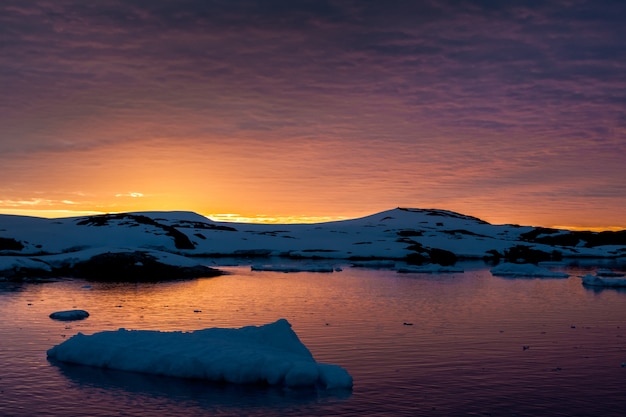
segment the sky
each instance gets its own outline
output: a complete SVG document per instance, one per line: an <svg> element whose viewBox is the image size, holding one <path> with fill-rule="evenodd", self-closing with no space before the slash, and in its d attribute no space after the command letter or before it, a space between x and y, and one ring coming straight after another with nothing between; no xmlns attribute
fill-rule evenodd
<svg viewBox="0 0 626 417"><path fill-rule="evenodd" d="M308 222L360 217L396 207L439 208L475 216L490 222L593 229L626 228L626 3L620 0L490 1L436 0L412 1L390 0L2 0L0 10L0 213L58 217L95 213L154 210L190 210L216 219L274 222Z"/></svg>

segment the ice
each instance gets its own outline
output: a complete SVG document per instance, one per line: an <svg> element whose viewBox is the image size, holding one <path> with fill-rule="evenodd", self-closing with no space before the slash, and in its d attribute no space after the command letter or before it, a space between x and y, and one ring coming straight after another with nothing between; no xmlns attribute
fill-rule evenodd
<svg viewBox="0 0 626 417"><path fill-rule="evenodd" d="M396 262L392 260L366 260L364 261L355 261L351 263L352 267L365 268L382 269L391 268L395 268Z"/></svg>
<svg viewBox="0 0 626 417"><path fill-rule="evenodd" d="M327 265L315 265L311 264L293 265L283 265L274 264L257 265L259 264L250 266L252 271L269 271L289 273L290 272L312 272L327 273L331 273L336 270L333 266Z"/></svg>
<svg viewBox="0 0 626 417"><path fill-rule="evenodd" d="M89 313L84 310L68 310L66 311L60 311L52 313L49 316L51 319L63 321L67 321L82 320L89 317Z"/></svg>
<svg viewBox="0 0 626 417"><path fill-rule="evenodd" d="M51 271L50 265L37 259L28 258L20 256L0 256L0 272L13 270L18 271L22 269L29 269L45 271Z"/></svg>
<svg viewBox="0 0 626 417"><path fill-rule="evenodd" d="M399 273L428 273L432 274L447 273L462 273L464 272L463 268L452 266L444 266L436 264L427 264L429 265L417 266L409 266L398 268L397 271Z"/></svg>
<svg viewBox="0 0 626 417"><path fill-rule="evenodd" d="M583 285L596 287L619 288L626 288L626 278L617 276L601 276L588 274L582 277L582 281Z"/></svg>
<svg viewBox="0 0 626 417"><path fill-rule="evenodd" d="M569 275L565 273L552 271L532 264L527 264L502 263L492 268L490 272L496 276L523 277L536 277L559 278L567 278Z"/></svg>
<svg viewBox="0 0 626 417"><path fill-rule="evenodd" d="M623 277L625 273L615 271L608 269L599 269L595 272L597 276L606 277Z"/></svg>
<svg viewBox="0 0 626 417"><path fill-rule="evenodd" d="M594 245L581 243L576 246L555 246L543 243L539 239L530 243L525 235L534 233L538 230L530 226L492 225L475 218L443 210L397 208L357 219L313 224L255 224L215 222L203 216L188 212L145 212L56 219L45 219L20 216L0 215L0 229L4 238L13 240L23 246L23 249L0 250L0 277L16 279L22 276L50 276L105 253L143 253L161 263L182 268L193 268L203 264L200 259L221 256L255 259L275 257L302 260L311 263L317 259L328 259L327 263L351 261L360 266L394 268L393 263L402 261L417 252L426 253L438 249L454 253L459 258L480 259L490 254L503 254L522 243L530 249L549 254L556 250L564 257L616 257L622 253L626 245L611 244L611 236L589 235L594 238ZM317 266L305 270L319 272L332 269ZM296 267L289 265L281 268L292 272ZM549 236L538 233L540 239ZM561 235L574 232L560 231Z"/></svg>
<svg viewBox="0 0 626 417"><path fill-rule="evenodd" d="M351 389L352 377L341 366L317 363L309 350L299 339L287 320L280 319L276 322L260 326L249 326L236 329L230 328L212 328L188 332L168 332L141 330L129 330L105 331L89 335L79 333L47 351L49 358L64 362L158 375L219 381L241 384L258 384L281 385L288 387L314 386L327 389Z"/></svg>

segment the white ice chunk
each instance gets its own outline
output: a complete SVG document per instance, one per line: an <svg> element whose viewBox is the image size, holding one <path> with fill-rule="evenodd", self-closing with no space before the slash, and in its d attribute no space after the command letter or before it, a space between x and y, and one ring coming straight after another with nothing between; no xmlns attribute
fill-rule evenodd
<svg viewBox="0 0 626 417"><path fill-rule="evenodd" d="M562 272L551 271L545 268L540 267L533 264L502 263L492 268L490 272L496 276L525 277L536 277L559 278L566 278L570 275Z"/></svg>
<svg viewBox="0 0 626 417"><path fill-rule="evenodd" d="M624 273L611 270L612 269L599 269L595 272L597 276L606 277L623 277Z"/></svg>
<svg viewBox="0 0 626 417"><path fill-rule="evenodd" d="M275 322L261 326L249 326L237 329L225 328L212 328L188 332L168 332L141 330L130 330L106 331L88 335L80 333L47 351L48 357L65 362L151 374L244 384L256 384L284 385L289 387L314 386L330 389L340 388L347 389L352 388L352 378L345 369L338 366L317 363L308 349L299 339L287 320L281 319Z"/></svg>
<svg viewBox="0 0 626 417"><path fill-rule="evenodd" d="M417 266L409 266L398 268L396 272L403 273L428 273L432 274L447 273L462 273L464 272L463 268L452 266L444 266L436 264L427 264L429 265Z"/></svg>
<svg viewBox="0 0 626 417"><path fill-rule="evenodd" d="M387 268L395 268L396 262L392 260L367 260L365 261L356 261L352 262L352 267L367 268L378 268L382 269Z"/></svg>
<svg viewBox="0 0 626 417"><path fill-rule="evenodd" d="M265 265L252 265L251 268L252 271L264 271L283 272L287 273L292 272L312 272L331 273L335 270L333 266L327 265L301 264L303 265L290 265L269 264Z"/></svg>
<svg viewBox="0 0 626 417"><path fill-rule="evenodd" d="M601 276L588 274L582 277L582 284L588 286L601 287L622 288L626 288L626 278L622 277L608 276Z"/></svg>
<svg viewBox="0 0 626 417"><path fill-rule="evenodd" d="M52 313L49 316L50 318L55 320L66 321L81 320L89 317L89 313L84 310L68 310L66 311L60 311Z"/></svg>

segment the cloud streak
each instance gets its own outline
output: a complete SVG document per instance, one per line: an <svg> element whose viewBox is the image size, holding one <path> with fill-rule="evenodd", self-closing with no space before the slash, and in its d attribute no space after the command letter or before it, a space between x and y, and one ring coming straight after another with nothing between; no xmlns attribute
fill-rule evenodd
<svg viewBox="0 0 626 417"><path fill-rule="evenodd" d="M90 183L69 180L74 190L92 188L114 196L121 187L120 171L140 190L150 176L164 187L149 185L150 195L173 193L174 183L197 184L197 178L207 178L207 193L218 190L222 205L207 196L185 208L208 212L243 212L245 216L303 213L344 216L402 204L420 206L425 202L490 219L512 217L529 189L540 189L566 199L604 198L623 206L626 184L622 159L626 152L626 52L625 5L611 1L526 1L511 3L467 1L382 2L372 1L128 1L84 2L69 0L7 0L0 8L0 26L2 33L0 119L0 161L16 179L5 185L24 190L42 188L23 170L43 165L57 182L46 182L46 187L57 187L86 169L94 174ZM624 215L614 214L610 221L626 225ZM552 200L535 201L559 210ZM524 217L535 222L553 221Z"/></svg>

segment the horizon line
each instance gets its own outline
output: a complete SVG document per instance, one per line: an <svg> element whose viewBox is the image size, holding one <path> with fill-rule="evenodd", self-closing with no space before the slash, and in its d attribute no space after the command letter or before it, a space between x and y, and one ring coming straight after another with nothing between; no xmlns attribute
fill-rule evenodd
<svg viewBox="0 0 626 417"><path fill-rule="evenodd" d="M9 215L50 219L58 219L76 217L112 214L154 212L193 212L214 222L227 223L254 224L314 224L340 221L353 220L381 213L388 210L374 212L368 215L352 217L342 216L315 216L293 215L292 216L259 214L251 215L242 215L238 213L203 213L191 210L137 210L115 211L80 210L28 209L6 209L0 208L0 215ZM521 224L513 222L505 223L494 223L486 222L492 225L516 225L534 227L542 227L563 230L601 232L606 231L617 232L626 230L626 226L586 226L564 225L539 225ZM433 208L420 208L412 207L410 209L447 211L469 216L484 221L482 218L447 209Z"/></svg>

